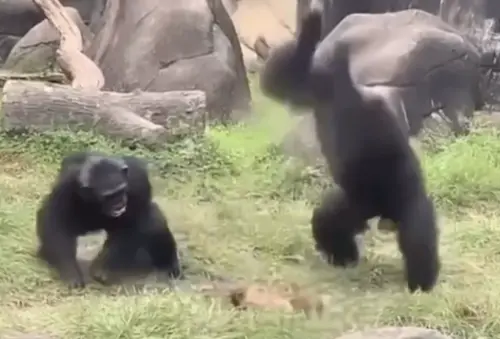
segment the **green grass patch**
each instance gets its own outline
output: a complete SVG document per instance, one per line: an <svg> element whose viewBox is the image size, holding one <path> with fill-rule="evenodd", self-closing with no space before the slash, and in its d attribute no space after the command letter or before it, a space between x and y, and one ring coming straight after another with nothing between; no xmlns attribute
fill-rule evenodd
<svg viewBox="0 0 500 339"><path fill-rule="evenodd" d="M321 262L313 249L309 223L312 206L329 181L318 170L284 158L277 147L291 123L283 108L261 97L256 97L256 117L244 125L211 128L206 137L185 140L154 151L135 146L125 145L86 133L54 133L18 136L0 134L0 284L0 337L12 332L53 334L62 338L141 338L205 339L210 338L332 338L345 331L380 325L421 325L436 328L460 338L497 338L500 331L500 289L497 284L500 279L500 213L496 207L500 202L500 134L493 130L478 130L466 137L450 141L438 149L421 155L428 186L438 206L442 232L441 249L443 268L438 287L431 295L407 294L401 259L393 236L371 232L366 235L366 258L358 267L346 270L334 269ZM34 215L41 197L47 192L61 157L71 151L90 149L139 155L151 162L156 199L168 216L173 230L188 251L189 266L222 276L248 280L296 282L330 297L324 316L319 319L268 311L236 312L216 300L208 300L189 290L171 291L146 288L124 293L119 287L107 288L92 286L81 292L68 291L65 286L54 280L32 255L36 246L34 230Z"/></svg>

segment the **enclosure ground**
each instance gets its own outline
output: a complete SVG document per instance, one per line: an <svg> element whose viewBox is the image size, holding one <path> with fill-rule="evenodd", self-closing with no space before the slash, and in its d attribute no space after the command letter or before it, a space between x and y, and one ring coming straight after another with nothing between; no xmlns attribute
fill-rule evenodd
<svg viewBox="0 0 500 339"><path fill-rule="evenodd" d="M199 140L186 141L166 151L129 150L103 139L85 134L60 133L46 136L22 137L0 136L0 335L4 338L13 333L40 333L62 338L158 338L185 339L226 338L332 338L346 331L378 325L423 325L455 334L457 338L498 338L500 307L500 227L500 137L496 131L478 131L466 138L447 142L446 147L439 147L422 156L429 186L438 204L442 234L441 247L443 269L438 286L432 294L409 295L406 291L401 260L393 234L370 233L365 237L366 259L356 268L344 270L330 268L319 259L313 249L309 226L312 205L321 189L314 172L282 160L270 145L281 138L288 125L281 108L257 96L257 109L263 118L250 123L249 127L234 127L230 129L213 129L209 132L210 146ZM81 292L72 292L52 278L33 256L35 247L34 216L40 198L46 193L57 168L57 162L63 153L88 147L108 151L123 151L147 157L158 166L153 170L156 199L167 214L173 229L187 255L188 269L194 276L198 270L220 276L249 281L272 281L293 282L317 293L327 294L329 298L323 317L307 319L301 314L256 310L238 312L214 299L209 299L188 290L174 292L147 288L123 292L119 287L106 288L93 285Z"/></svg>

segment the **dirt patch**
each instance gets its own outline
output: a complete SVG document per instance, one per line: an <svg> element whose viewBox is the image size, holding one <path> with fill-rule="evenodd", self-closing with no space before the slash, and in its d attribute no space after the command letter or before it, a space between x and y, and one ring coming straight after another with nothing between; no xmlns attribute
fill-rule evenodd
<svg viewBox="0 0 500 339"><path fill-rule="evenodd" d="M325 304L329 299L327 295L319 295L306 290L295 283L290 284L281 282L269 283L241 283L229 283L224 284L218 283L212 283L198 286L197 290L208 297L213 297L225 299L227 301L239 310L253 309L270 310L278 310L286 312L302 312L309 318L315 314L320 318L323 314Z"/></svg>

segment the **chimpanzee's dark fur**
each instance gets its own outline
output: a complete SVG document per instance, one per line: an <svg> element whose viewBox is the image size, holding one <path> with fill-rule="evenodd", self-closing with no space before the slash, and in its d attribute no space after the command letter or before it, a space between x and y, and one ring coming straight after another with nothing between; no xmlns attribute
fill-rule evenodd
<svg viewBox="0 0 500 339"><path fill-rule="evenodd" d="M62 161L60 171L52 190L44 199L37 213L37 234L40 242L38 256L59 272L62 279L66 281L73 287L84 287L85 283L76 258L77 238L88 233L103 230L107 231L107 239L101 251L92 265L95 278L108 283L104 277L110 272L136 268L134 261L139 251L144 249L148 254L154 267L172 277L177 277L181 275L176 242L168 227L167 221L157 204L152 201L152 190L145 164L135 157L113 157L91 152L80 152L68 156ZM107 200L121 203L126 206L119 215L108 214L109 210L104 209ZM116 193L105 195L105 189ZM108 204L112 209L118 205ZM122 190L112 191L121 186Z"/></svg>
<svg viewBox="0 0 500 339"><path fill-rule="evenodd" d="M361 214L352 209L342 192L329 190L322 200L320 206L314 209L311 223L312 223L313 238L316 240L316 249L321 252L327 255L328 262L336 266L346 266L350 263L356 263L359 259L359 255L356 243L353 234L362 233L368 229L368 224Z"/></svg>
<svg viewBox="0 0 500 339"><path fill-rule="evenodd" d="M349 60L349 45L334 43L331 33L320 42L321 28L321 14L314 10L304 18L297 40L288 42L272 50L261 75L261 89L270 97L297 105L313 108L318 139L334 179L344 193L335 197L331 191L320 206L314 210L312 221L313 234L318 249L326 253L334 265L343 266L350 262L357 262L359 254L353 237L367 228L366 220L376 216L391 220L398 225L398 243L404 259L409 290L413 292L419 288L428 292L435 286L440 268L438 249L438 235L433 204L426 192L419 162L408 142L407 136L399 126L394 116L383 100L367 90L354 84L350 75Z"/></svg>

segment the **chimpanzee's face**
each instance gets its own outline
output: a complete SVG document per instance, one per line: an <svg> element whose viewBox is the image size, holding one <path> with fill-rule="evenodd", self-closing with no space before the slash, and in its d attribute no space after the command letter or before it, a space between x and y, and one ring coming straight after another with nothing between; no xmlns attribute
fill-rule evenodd
<svg viewBox="0 0 500 339"><path fill-rule="evenodd" d="M89 192L95 203L99 205L103 214L113 218L117 218L121 216L126 212L127 206L128 180L127 176L128 172L128 167L124 162L113 159L104 159L90 167L88 178L88 184L86 188Z"/></svg>

